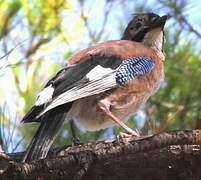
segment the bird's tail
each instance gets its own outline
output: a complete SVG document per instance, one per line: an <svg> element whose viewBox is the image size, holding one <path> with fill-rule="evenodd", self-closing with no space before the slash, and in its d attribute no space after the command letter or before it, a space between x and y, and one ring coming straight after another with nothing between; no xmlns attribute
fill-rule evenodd
<svg viewBox="0 0 201 180"><path fill-rule="evenodd" d="M65 104L52 110L49 112L48 112L41 117L41 122L39 127L36 133L28 147L22 160L22 162L27 162L38 159L42 159L45 158L54 140L56 135L63 123L65 119L67 111L68 111L69 107Z"/></svg>

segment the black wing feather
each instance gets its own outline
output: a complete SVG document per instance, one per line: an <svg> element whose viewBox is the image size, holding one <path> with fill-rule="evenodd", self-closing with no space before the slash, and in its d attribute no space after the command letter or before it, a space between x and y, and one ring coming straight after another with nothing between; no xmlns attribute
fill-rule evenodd
<svg viewBox="0 0 201 180"><path fill-rule="evenodd" d="M40 120L41 119L36 119L36 116L41 113L44 109L44 105L40 105L42 106L33 106L26 114L21 121L23 123L24 123L39 122Z"/></svg>
<svg viewBox="0 0 201 180"><path fill-rule="evenodd" d="M50 85L52 85L55 89L54 94L53 92L53 97L55 97L64 92L68 89L72 87L89 72L92 68L96 66L95 62L89 61L85 62L83 62L72 66L66 67L59 71L56 75L56 76L49 80L45 87L47 87ZM45 106L45 105L36 106L34 105L23 118L22 121L23 123L36 122L41 121L35 117L42 112L44 110Z"/></svg>

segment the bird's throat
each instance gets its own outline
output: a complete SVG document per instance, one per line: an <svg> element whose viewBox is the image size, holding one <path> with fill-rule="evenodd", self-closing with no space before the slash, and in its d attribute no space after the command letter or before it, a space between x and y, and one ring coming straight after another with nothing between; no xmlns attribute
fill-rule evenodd
<svg viewBox="0 0 201 180"><path fill-rule="evenodd" d="M162 51L163 48L164 34L163 30L160 28L155 28L157 29L153 29L152 31L147 32L143 39L142 43L158 51Z"/></svg>

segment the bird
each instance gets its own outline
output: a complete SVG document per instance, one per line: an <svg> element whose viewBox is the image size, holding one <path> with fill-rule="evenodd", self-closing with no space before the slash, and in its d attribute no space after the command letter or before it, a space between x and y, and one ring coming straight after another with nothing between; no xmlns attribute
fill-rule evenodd
<svg viewBox="0 0 201 180"><path fill-rule="evenodd" d="M114 124L119 124L129 135L137 137L140 135L123 123L133 114L138 111L141 106L157 91L164 78L164 64L165 56L163 52L164 38L164 28L166 21L169 17L168 15L160 16L151 12L149 13L142 13L134 14L132 19L128 24L120 40L112 40L95 44L72 55L67 61L66 66L59 71L54 77L49 80L38 95L35 103L32 107L22 119L23 123L39 122L40 124L23 157L21 162L29 162L33 160L42 159L46 157L49 150L54 141L56 135L61 126L64 122L72 120L79 129L86 131L95 131L106 128Z"/></svg>

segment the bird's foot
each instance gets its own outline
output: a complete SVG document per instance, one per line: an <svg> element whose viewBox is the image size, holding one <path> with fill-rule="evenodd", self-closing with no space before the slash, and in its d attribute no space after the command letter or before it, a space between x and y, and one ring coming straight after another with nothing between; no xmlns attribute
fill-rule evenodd
<svg viewBox="0 0 201 180"><path fill-rule="evenodd" d="M103 142L107 143L111 143L115 141L115 139L108 139Z"/></svg>
<svg viewBox="0 0 201 180"><path fill-rule="evenodd" d="M77 146L82 144L79 139L80 138L74 137L72 137L71 142L72 142L72 146Z"/></svg>
<svg viewBox="0 0 201 180"><path fill-rule="evenodd" d="M123 143L128 142L132 139L133 141L133 139L137 139L141 136L134 131L131 132L133 133L129 132L129 134L122 132L120 132L117 136L117 140L120 142L125 142Z"/></svg>

